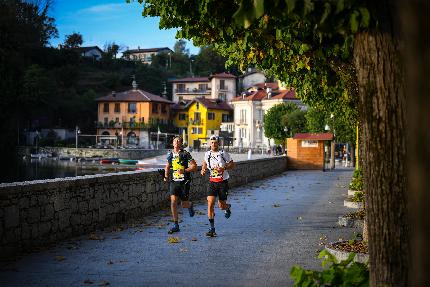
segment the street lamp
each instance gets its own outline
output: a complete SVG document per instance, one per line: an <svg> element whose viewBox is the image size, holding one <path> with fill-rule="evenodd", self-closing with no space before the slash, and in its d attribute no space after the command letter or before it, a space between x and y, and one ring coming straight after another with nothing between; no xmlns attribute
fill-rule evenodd
<svg viewBox="0 0 430 287"><path fill-rule="evenodd" d="M78 147L78 134L82 133L81 132L78 126L76 126L75 131L75 136L76 146L76 150Z"/></svg>
<svg viewBox="0 0 430 287"><path fill-rule="evenodd" d="M194 59L190 59L190 74L193 78L192 66L192 62L194 62Z"/></svg>
<svg viewBox="0 0 430 287"><path fill-rule="evenodd" d="M171 68L171 53L170 52L168 53L169 57L169 68Z"/></svg>
<svg viewBox="0 0 430 287"><path fill-rule="evenodd" d="M120 131L121 139L121 146L124 147L124 131L122 126L121 128L121 133Z"/></svg>

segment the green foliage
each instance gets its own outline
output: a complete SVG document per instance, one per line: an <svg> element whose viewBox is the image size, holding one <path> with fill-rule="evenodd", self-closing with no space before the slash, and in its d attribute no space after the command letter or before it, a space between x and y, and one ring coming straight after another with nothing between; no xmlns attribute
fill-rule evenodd
<svg viewBox="0 0 430 287"><path fill-rule="evenodd" d="M336 286L343 287L365 287L369 286L369 273L367 265L359 262L353 262L355 255L354 253L350 253L349 257L345 260L338 263L335 257L326 250L322 250L317 258L323 259L322 263L323 271L307 270L299 266L293 266L290 273L295 282L293 286L298 287ZM326 268L327 264L330 267Z"/></svg>
<svg viewBox="0 0 430 287"><path fill-rule="evenodd" d="M363 181L363 177L360 175L361 176L353 177L351 182L349 186L350 191L351 190L362 191L363 189L364 182Z"/></svg>
<svg viewBox="0 0 430 287"><path fill-rule="evenodd" d="M353 175L352 177L354 178L358 178L363 176L362 174L362 170L359 168L358 168L354 170Z"/></svg>
<svg viewBox="0 0 430 287"><path fill-rule="evenodd" d="M307 132L306 131L306 112L299 109L300 108L295 108L290 112L283 116L283 121L284 126L288 128L288 136L291 136L297 133Z"/></svg>
<svg viewBox="0 0 430 287"><path fill-rule="evenodd" d="M282 119L288 114L298 109L296 105L292 103L284 104L279 104L272 107L267 112L264 116L263 123L265 135L267 138L271 138L279 141L283 140L287 137L287 133L284 130L285 126Z"/></svg>
<svg viewBox="0 0 430 287"><path fill-rule="evenodd" d="M365 197L364 192L360 191L358 192L356 192L352 198L351 201L356 202L365 202Z"/></svg>
<svg viewBox="0 0 430 287"><path fill-rule="evenodd" d="M160 16L160 28L178 28L177 38L193 39L194 44L199 46L212 45L224 56L228 58L226 65L237 65L243 70L250 65L269 72L289 86L295 87L299 98L305 103L313 107L322 109L328 114L337 112L336 118L350 126L355 126L357 121L357 83L351 57L351 51L355 33L366 29L374 23L368 11L359 1L307 0L271 1L241 0L233 2L224 0L185 1L163 0L138 1L143 4L143 16Z"/></svg>

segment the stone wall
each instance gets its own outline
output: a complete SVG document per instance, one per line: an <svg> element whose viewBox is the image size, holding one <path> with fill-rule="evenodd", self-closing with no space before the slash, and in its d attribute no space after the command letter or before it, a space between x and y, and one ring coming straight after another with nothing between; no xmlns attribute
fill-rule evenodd
<svg viewBox="0 0 430 287"><path fill-rule="evenodd" d="M126 172L85 176L78 177L7 184L0 184L0 258L9 258L21 252L39 246L57 242L70 237L88 233L100 228L137 219L163 206L167 206L169 197L167 189L167 183L163 182L157 172L131 171ZM239 162L234 170L229 171L231 177L229 186L236 186L284 172L287 168L287 162L286 157L270 158ZM208 177L202 178L199 172L194 172L191 190L191 198L200 198L205 196Z"/></svg>

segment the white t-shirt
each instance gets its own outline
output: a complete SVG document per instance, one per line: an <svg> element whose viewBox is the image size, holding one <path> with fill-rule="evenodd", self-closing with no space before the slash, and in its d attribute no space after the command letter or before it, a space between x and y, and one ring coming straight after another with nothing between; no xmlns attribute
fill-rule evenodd
<svg viewBox="0 0 430 287"><path fill-rule="evenodd" d="M218 171L214 169L219 166L225 168L226 164L230 162L232 160L230 154L221 150L220 150L216 152L210 150L205 153L204 160L206 162L207 166L210 171L210 176L211 180L216 181L221 181L226 180L230 177L229 176L228 172L226 170L222 173L218 173Z"/></svg>

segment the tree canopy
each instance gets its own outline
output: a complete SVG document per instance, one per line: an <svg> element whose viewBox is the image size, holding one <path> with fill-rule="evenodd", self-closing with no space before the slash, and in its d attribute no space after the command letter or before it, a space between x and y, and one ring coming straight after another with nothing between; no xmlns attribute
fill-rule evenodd
<svg viewBox="0 0 430 287"><path fill-rule="evenodd" d="M76 48L80 47L83 43L83 37L80 33L76 33L76 32L69 35L66 35L64 43L64 46L67 48Z"/></svg>

